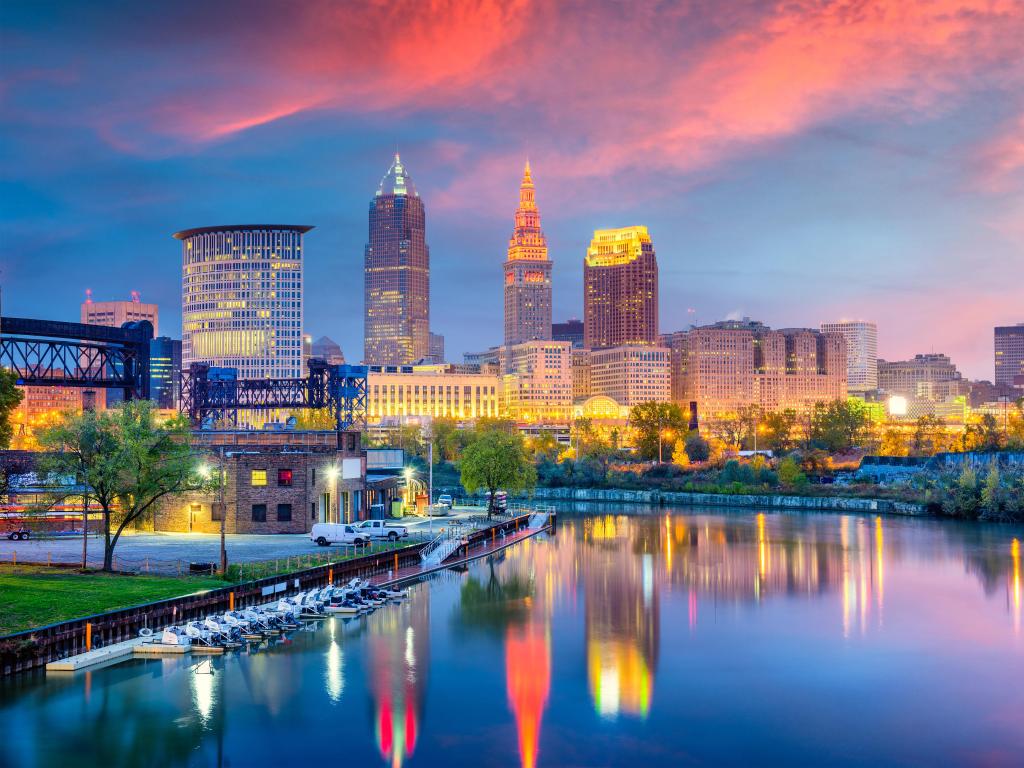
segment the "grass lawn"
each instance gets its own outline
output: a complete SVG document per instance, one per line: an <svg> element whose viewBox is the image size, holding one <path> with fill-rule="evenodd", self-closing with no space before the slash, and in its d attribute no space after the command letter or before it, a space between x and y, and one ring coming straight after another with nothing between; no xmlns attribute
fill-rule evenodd
<svg viewBox="0 0 1024 768"><path fill-rule="evenodd" d="M146 575L128 576L97 573L82 574L70 569L33 566L14 566L0 564L0 635L6 634L61 621L198 591L226 586L223 580L207 577L166 577Z"/></svg>

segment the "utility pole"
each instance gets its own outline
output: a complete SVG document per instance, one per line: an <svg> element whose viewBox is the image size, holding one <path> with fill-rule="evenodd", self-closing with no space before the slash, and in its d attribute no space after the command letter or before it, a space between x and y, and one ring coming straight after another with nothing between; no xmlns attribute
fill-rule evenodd
<svg viewBox="0 0 1024 768"><path fill-rule="evenodd" d="M220 512L221 512L220 529L220 572L222 576L226 576L227 562L227 558L225 537L226 529L226 507L224 501L224 486L226 478L225 459L224 445L219 447L219 474L218 481Z"/></svg>

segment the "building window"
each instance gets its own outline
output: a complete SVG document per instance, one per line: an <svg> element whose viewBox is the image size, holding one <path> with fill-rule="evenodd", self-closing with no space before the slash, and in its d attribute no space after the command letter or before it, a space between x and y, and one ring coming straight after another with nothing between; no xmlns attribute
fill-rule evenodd
<svg viewBox="0 0 1024 768"><path fill-rule="evenodd" d="M292 469L278 469L277 474L277 481L279 486L286 487L292 486L293 482L293 473Z"/></svg>
<svg viewBox="0 0 1024 768"><path fill-rule="evenodd" d="M280 522L288 522L292 520L292 504L277 504L277 520Z"/></svg>
<svg viewBox="0 0 1024 768"><path fill-rule="evenodd" d="M211 521L217 522L224 519L224 503L216 503L211 504Z"/></svg>
<svg viewBox="0 0 1024 768"><path fill-rule="evenodd" d="M266 514L267 508L266 504L254 504L252 507L252 522L266 522Z"/></svg>
<svg viewBox="0 0 1024 768"><path fill-rule="evenodd" d="M311 502L310 509L310 521L317 521L317 506L316 502Z"/></svg>
<svg viewBox="0 0 1024 768"><path fill-rule="evenodd" d="M259 470L251 470L251 485L254 487L267 485L267 470L263 469Z"/></svg>

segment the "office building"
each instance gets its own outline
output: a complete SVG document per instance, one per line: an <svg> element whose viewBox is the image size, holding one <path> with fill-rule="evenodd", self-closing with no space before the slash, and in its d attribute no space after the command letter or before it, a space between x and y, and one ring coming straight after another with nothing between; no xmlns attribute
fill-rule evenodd
<svg viewBox="0 0 1024 768"><path fill-rule="evenodd" d="M592 350L589 357L590 396L605 396L614 400L619 406L628 408L641 403L654 401L667 402L670 398L670 351L664 347L645 345L627 345L618 347Z"/></svg>
<svg viewBox="0 0 1024 768"><path fill-rule="evenodd" d="M427 357L424 362L432 364L441 364L445 362L445 338L442 334L438 334L431 332L429 335L429 352Z"/></svg>
<svg viewBox="0 0 1024 768"><path fill-rule="evenodd" d="M642 225L595 232L584 261L584 346L593 349L642 344L655 345L658 338L658 268L654 249L647 228Z"/></svg>
<svg viewBox="0 0 1024 768"><path fill-rule="evenodd" d="M182 356L182 341L166 337L156 337L150 341L150 398L160 409L177 409L180 399L180 391Z"/></svg>
<svg viewBox="0 0 1024 768"><path fill-rule="evenodd" d="M96 302L92 300L92 290L86 290L86 300L80 305L80 319L82 323L121 328L125 323L147 321L153 325L154 337L158 334L159 320L158 305L150 303L142 303L138 292L132 290L130 299ZM123 392L118 390L96 389L84 389L79 392L83 407L102 410L108 407L113 407L124 400Z"/></svg>
<svg viewBox="0 0 1024 768"><path fill-rule="evenodd" d="M119 300L96 302L92 300L92 290L86 290L87 298L80 306L80 317L82 323L114 327L121 327L124 323L146 320L153 324L154 336L158 335L159 321L158 305L150 303L142 303L138 292L133 291L130 300Z"/></svg>
<svg viewBox="0 0 1024 768"><path fill-rule="evenodd" d="M564 322L552 324L551 340L570 342L574 348L584 347L584 325L583 321L575 318L572 318Z"/></svg>
<svg viewBox="0 0 1024 768"><path fill-rule="evenodd" d="M204 362L214 366L236 368L241 379L303 377L303 235L313 227L297 225L231 225L197 228L177 232L173 236L182 242L182 366L186 371L193 362Z"/></svg>
<svg viewBox="0 0 1024 768"><path fill-rule="evenodd" d="M369 365L409 365L426 358L429 353L429 250L426 242L424 205L405 167L396 152L393 163L384 176L369 207L369 240L365 250L364 279L364 361Z"/></svg>
<svg viewBox="0 0 1024 768"><path fill-rule="evenodd" d="M329 365L341 365L345 364L345 358L341 347L333 340L326 336L322 336L312 342L311 349L311 356L326 360Z"/></svg>
<svg viewBox="0 0 1024 768"><path fill-rule="evenodd" d="M695 401L702 418L730 417L743 407L756 406L767 413L789 409L807 413L816 403L844 399L847 395L846 340L844 335L800 328L773 330L759 322L745 318L739 321L724 321L666 335L662 338L672 352L672 399L685 408Z"/></svg>
<svg viewBox="0 0 1024 768"><path fill-rule="evenodd" d="M938 401L969 394L969 385L947 355L939 353L917 354L913 359L902 361L878 360L878 388L888 395L896 395L910 399L918 399Z"/></svg>
<svg viewBox="0 0 1024 768"><path fill-rule="evenodd" d="M573 347L571 355L571 365L573 389L573 402L591 397L591 388L590 350L580 347Z"/></svg>
<svg viewBox="0 0 1024 768"><path fill-rule="evenodd" d="M504 270L505 345L513 345L532 340L548 340L551 336L552 300L552 263L548 258L546 239L542 231L530 166L527 161L520 189L520 203L514 214L514 230L509 242Z"/></svg>
<svg viewBox="0 0 1024 768"><path fill-rule="evenodd" d="M838 322L820 324L821 333L841 333L845 339L847 347L847 386L850 393L861 395L878 389L877 340L877 326L874 322L842 320Z"/></svg>
<svg viewBox="0 0 1024 768"><path fill-rule="evenodd" d="M566 424L570 420L573 398L573 388L571 364L571 345L567 342L533 340L503 348L502 371L504 412L511 419L523 423Z"/></svg>
<svg viewBox="0 0 1024 768"><path fill-rule="evenodd" d="M1019 323L1015 325L994 327L995 385L1007 385L1024 388L1024 323Z"/></svg>
<svg viewBox="0 0 1024 768"><path fill-rule="evenodd" d="M399 423L407 419L452 418L462 420L474 420L481 417L496 418L500 415L500 378L494 373L467 373L458 371L454 366L440 365L370 366L367 379L367 419L370 424Z"/></svg>

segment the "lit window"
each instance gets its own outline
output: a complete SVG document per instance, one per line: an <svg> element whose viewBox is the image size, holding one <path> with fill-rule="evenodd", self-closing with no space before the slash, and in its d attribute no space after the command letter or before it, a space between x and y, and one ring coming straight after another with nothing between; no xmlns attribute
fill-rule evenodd
<svg viewBox="0 0 1024 768"><path fill-rule="evenodd" d="M290 487L293 483L293 473L292 469L278 469L277 475L278 477L278 485Z"/></svg>
<svg viewBox="0 0 1024 768"><path fill-rule="evenodd" d="M258 486L267 486L267 470L251 470L251 485L255 487Z"/></svg>

